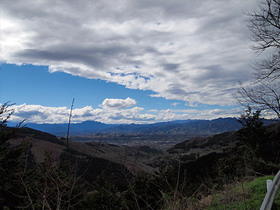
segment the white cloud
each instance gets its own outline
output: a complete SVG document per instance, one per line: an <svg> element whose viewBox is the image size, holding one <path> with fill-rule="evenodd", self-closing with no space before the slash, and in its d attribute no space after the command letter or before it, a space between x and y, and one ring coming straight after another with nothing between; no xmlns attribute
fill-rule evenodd
<svg viewBox="0 0 280 210"><path fill-rule="evenodd" d="M70 110L67 109L67 107L47 107L39 105L33 105L21 104L23 105L13 106L13 107L15 111L13 115L12 116L12 120L15 121L20 121L24 119L25 119L29 122L46 123L55 123L60 121L62 122L66 122L69 117Z"/></svg>
<svg viewBox="0 0 280 210"><path fill-rule="evenodd" d="M124 85L128 88L155 91L154 96L180 100L193 104L197 103L226 105L233 104L232 94L240 81L247 81L251 74L249 66L254 56L249 47L250 41L243 11L251 9L256 4L255 0L232 0L228 1L214 0L197 1L187 0L140 1L136 0L78 1L69 0L59 1L52 0L46 1L32 1L2 0L1 5L1 28L1 61L20 64L25 63L49 66L50 72L61 71L71 74L93 79L100 79Z"/></svg>
<svg viewBox="0 0 280 210"><path fill-rule="evenodd" d="M85 106L87 107L73 109L73 113L72 120L73 123L81 122L89 120L93 121L97 121L105 123L121 124L122 123L141 123L139 124L148 123L153 123L157 122L177 120L194 119L214 119L220 117L235 117L240 115L241 110L236 108L229 110L216 109L214 110L209 109L205 110L192 109L176 110L166 109L168 110L152 110L146 111L141 107L135 107L128 109L112 109L94 108L90 106ZM38 105L31 105L23 104L21 105L14 105L12 108L16 110L12 116L11 121L17 122L21 121L25 118L27 123L68 123L69 118L70 109L66 107L49 107Z"/></svg>
<svg viewBox="0 0 280 210"><path fill-rule="evenodd" d="M136 105L136 101L135 100L128 97L129 98L123 99L112 99L106 98L103 102L101 106L106 109L120 109L130 107Z"/></svg>
<svg viewBox="0 0 280 210"><path fill-rule="evenodd" d="M171 105L175 107L180 104L178 103L176 103L176 102Z"/></svg>

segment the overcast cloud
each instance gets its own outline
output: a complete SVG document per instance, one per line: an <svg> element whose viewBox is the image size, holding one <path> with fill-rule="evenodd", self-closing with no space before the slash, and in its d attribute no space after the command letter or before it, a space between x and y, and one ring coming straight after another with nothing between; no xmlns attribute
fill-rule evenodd
<svg viewBox="0 0 280 210"><path fill-rule="evenodd" d="M167 99L174 99L183 100L188 104L210 104L229 105L235 102L232 96L239 81L246 81L251 77L251 71L249 65L254 57L250 48L250 36L245 21L244 11L252 9L256 4L256 0L203 0L199 1L187 0L111 0L97 0L93 1L87 0L78 1L74 0L23 1L17 0L2 0L1 5L1 61L9 63L43 65L49 66L49 72L62 71L74 75L95 79L100 79L124 85L130 89L151 90L157 93L151 97L163 97ZM145 119L155 117L149 115L143 116L133 107L130 112L137 113L137 117ZM103 106L114 107L113 101L108 99ZM117 118L124 113L115 110ZM117 103L116 107L123 108L127 106ZM88 112L102 112L102 110L93 110L89 109Z"/></svg>

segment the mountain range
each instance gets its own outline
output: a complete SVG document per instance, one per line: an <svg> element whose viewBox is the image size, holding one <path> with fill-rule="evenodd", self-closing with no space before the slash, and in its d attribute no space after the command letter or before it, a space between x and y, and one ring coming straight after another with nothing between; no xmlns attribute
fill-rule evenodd
<svg viewBox="0 0 280 210"><path fill-rule="evenodd" d="M83 135L95 133L107 133L130 134L152 134L175 135L187 135L191 137L194 136L207 136L230 131L234 131L240 129L241 125L236 118L219 118L212 120L180 120L167 122L163 122L151 124L106 124L94 121L85 121L81 123L72 123L70 126L70 134L78 136L79 135ZM50 133L57 136L66 136L68 125L67 123L59 124L43 124L29 123L25 126L27 127L45 132ZM269 120L264 120L264 125L275 123L275 121Z"/></svg>

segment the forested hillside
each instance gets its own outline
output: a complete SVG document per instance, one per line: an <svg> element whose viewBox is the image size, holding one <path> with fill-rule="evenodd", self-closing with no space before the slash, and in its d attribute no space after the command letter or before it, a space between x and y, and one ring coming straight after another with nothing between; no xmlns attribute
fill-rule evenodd
<svg viewBox="0 0 280 210"><path fill-rule="evenodd" d="M234 185L245 180L251 180L257 177L274 174L279 170L280 132L280 123L264 127L260 125L256 127L244 127L239 131L223 133L209 137L192 139L179 143L165 151L142 145L132 147L111 145L101 142L83 143L70 141L68 149L66 139L57 139L55 136L28 128L11 128L4 126L0 127L1 139L1 180L2 184L1 193L1 206L39 208L48 205L56 208L58 204L63 208L104 209L129 209L193 208L204 209L225 201L217 199L214 195L224 191L229 185ZM245 200L254 194L246 194ZM252 144L251 139L256 140L257 144Z"/></svg>

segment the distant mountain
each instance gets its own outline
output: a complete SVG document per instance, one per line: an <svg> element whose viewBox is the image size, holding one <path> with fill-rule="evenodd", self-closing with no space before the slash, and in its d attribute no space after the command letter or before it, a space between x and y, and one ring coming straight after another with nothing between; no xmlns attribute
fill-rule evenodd
<svg viewBox="0 0 280 210"><path fill-rule="evenodd" d="M241 124L237 120L236 118L220 118L212 120L184 120L165 122L150 124L106 124L94 121L87 121L80 123L71 123L70 128L71 135L84 135L92 133L107 133L130 134L155 134L178 135L186 135L190 137L203 136L208 136L225 132L237 130L241 128ZM28 123L27 127L46 132L59 136L66 136L68 124L40 124ZM264 124L271 124L276 121L266 120L265 119Z"/></svg>
<svg viewBox="0 0 280 210"><path fill-rule="evenodd" d="M71 135L75 135L89 133L99 132L104 129L114 126L116 125L114 125L106 124L94 121L85 121L81 123L74 123L70 124ZM43 124L29 123L25 126L27 127L45 132L50 133L54 135L61 136L66 136L68 127L68 123L56 124Z"/></svg>
<svg viewBox="0 0 280 210"><path fill-rule="evenodd" d="M241 126L239 122L238 122L236 118L218 118L220 119L210 120L199 120L183 122L176 123L172 122L174 124L170 125L162 126L155 128L150 128L145 132L147 133L151 133L155 132L159 134L187 134L193 136L206 136L229 131L237 130L241 128Z"/></svg>

